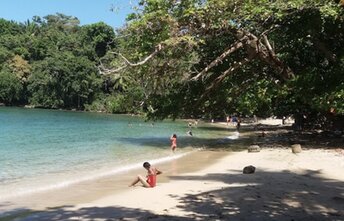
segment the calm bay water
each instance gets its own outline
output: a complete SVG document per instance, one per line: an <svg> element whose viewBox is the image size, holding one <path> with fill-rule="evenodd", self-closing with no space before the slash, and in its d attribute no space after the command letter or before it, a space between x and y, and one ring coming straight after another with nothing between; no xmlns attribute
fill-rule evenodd
<svg viewBox="0 0 344 221"><path fill-rule="evenodd" d="M181 121L177 122L167 121L151 123L138 117L123 115L113 115L77 112L0 107L0 199L57 188L88 180L95 179L104 176L110 176L130 169L142 167L142 162L147 161L156 162L170 160L192 151L196 147L200 147L196 144L179 142L178 154L171 154L169 138L172 133L179 135L178 141L190 139L186 134L187 128L186 123ZM215 136L216 131L206 130L197 130L197 137L206 139Z"/></svg>

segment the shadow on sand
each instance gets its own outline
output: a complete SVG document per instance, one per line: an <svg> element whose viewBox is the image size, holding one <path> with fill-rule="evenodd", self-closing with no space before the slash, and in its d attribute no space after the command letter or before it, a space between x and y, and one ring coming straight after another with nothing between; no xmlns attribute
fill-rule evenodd
<svg viewBox="0 0 344 221"><path fill-rule="evenodd" d="M166 210L164 215L158 215L146 210L136 209L121 207L92 207L76 209L68 205L56 208L50 208L44 211L33 211L23 208L24 212L15 216L0 219L1 221L8 220L34 221L51 220L49 221L65 220L179 220L183 221L200 220L256 220L260 221L273 220L303 220L322 221L326 220L339 221L344 220L344 183L336 180L332 180L321 178L318 171L305 170L303 174L293 173L289 171L277 172L267 172L258 168L255 174L247 175L241 174L241 171L228 171L235 174L222 174L210 173L203 176L177 176L171 177L171 183L174 180L195 180L204 182L204 186L213 181L220 181L224 183L224 186L211 191L192 194L181 196L170 195L169 197L177 199L178 203L176 207L183 211L187 211L191 215L185 216L177 216ZM138 207L145 201L143 199L140 203L138 200Z"/></svg>

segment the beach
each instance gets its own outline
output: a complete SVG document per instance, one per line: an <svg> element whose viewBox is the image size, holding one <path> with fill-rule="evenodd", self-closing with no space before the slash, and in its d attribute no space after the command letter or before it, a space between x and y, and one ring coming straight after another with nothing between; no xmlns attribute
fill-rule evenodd
<svg viewBox="0 0 344 221"><path fill-rule="evenodd" d="M158 185L154 188L144 188L139 185L128 188L124 182L121 191L109 192L105 195L95 197L87 202L81 202L42 209L38 212L34 210L30 211L31 214L15 220L344 220L344 154L343 149L303 149L301 153L294 154L289 147L267 148L255 153L250 153L246 150L235 152L230 152L222 150L211 151L207 150L200 151L191 156L186 157L179 162L187 162L187 157L193 164L196 158L202 156L199 161L203 165L196 171L183 171L181 165L174 165L179 169L172 170L174 164L155 165L164 172L158 179ZM252 174L242 174L243 168L252 164L257 170ZM207 156L217 159L210 164L205 164ZM127 176L125 180L130 181L132 177ZM136 171L143 174L144 170Z"/></svg>
<svg viewBox="0 0 344 221"><path fill-rule="evenodd" d="M267 133L266 137L246 140L250 136L246 134L252 129L249 125L243 124L244 131L240 133L239 143L247 146L240 150L228 148L204 148L168 162L158 163L154 165L164 173L158 176L158 185L153 188L145 188L138 184L134 187L127 187L137 174L145 174L144 168L121 173L116 177L110 177L80 184L64 190L58 190L44 194L39 197L18 199L16 208L8 213L6 217L0 220L109 220L339 220L344 220L344 152L342 138L335 140L335 147L312 139L307 141L303 140L302 149L301 153L293 153L290 145L277 143L280 133L292 134L282 128L277 130L274 125ZM248 152L247 147L252 141L261 147L260 152ZM243 174L243 168L252 164L256 169L254 174ZM2 210L9 205L1 205ZM218 127L226 127L223 123Z"/></svg>
<svg viewBox="0 0 344 221"><path fill-rule="evenodd" d="M170 182L162 184L152 189L144 189L140 187L133 188L126 192L119 195L111 195L90 203L78 205L72 209L74 215L81 219L100 219L106 211L109 218L129 220L344 220L344 198L343 155L324 150L307 150L297 154L293 154L290 149L275 149L267 148L258 153L249 153L245 151L230 154L212 165L195 173L188 173L170 177ZM255 174L242 174L242 168L248 165L253 165L257 168Z"/></svg>

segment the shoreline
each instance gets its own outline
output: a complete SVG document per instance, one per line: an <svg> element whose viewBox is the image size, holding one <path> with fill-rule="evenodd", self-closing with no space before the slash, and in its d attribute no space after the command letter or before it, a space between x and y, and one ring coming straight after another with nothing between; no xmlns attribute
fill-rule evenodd
<svg viewBox="0 0 344 221"><path fill-rule="evenodd" d="M344 176L342 172L344 168L344 144L340 143L333 147L323 143L312 142L308 145L303 145L301 154L292 154L290 147L283 139L283 145L279 144L278 131L270 130L266 138L256 138L257 132L244 127L239 139L225 147L220 144L218 148L207 148L172 161L152 165L164 172L158 178L158 185L154 188L144 188L139 185L131 188L127 187L136 175L146 173L143 168L121 174L117 177L109 177L105 179L85 183L67 191L54 191L43 196L44 200L40 199L22 199L21 205L15 213L6 213L3 220L97 220L240 220L344 220ZM261 153L248 153L246 148L253 143L258 143L261 147ZM242 174L243 166L254 165L256 169L256 173L249 175ZM227 133L233 130L228 130L224 123L214 123L214 127L226 128ZM234 151L238 145L245 145L240 150ZM6 208L3 204L1 210ZM283 135L289 133L284 131Z"/></svg>
<svg viewBox="0 0 344 221"><path fill-rule="evenodd" d="M344 175L342 171L344 167L344 156L332 150L320 149L306 149L297 154L293 154L290 148L263 148L259 153L249 153L245 151L233 152L227 155L220 151L212 151L222 156L212 164L206 165L197 171L187 171L176 174L166 174L169 180L159 179L156 188L145 188L139 185L122 192L112 192L99 198L82 203L66 204L60 207L49 208L17 220L105 220L257 220L344 220ZM257 168L255 174L242 174L242 168L248 165L253 165Z"/></svg>
<svg viewBox="0 0 344 221"><path fill-rule="evenodd" d="M7 189L7 195L0 195L0 201L11 201L15 198L20 198L29 197L35 195L44 194L44 193L57 191L70 188L83 184L96 182L103 179L107 179L109 177L114 177L128 172L140 170L142 166L140 163L133 163L131 164L125 165L121 167L117 167L113 168L100 170L96 172L91 173L85 176L82 172L85 172L80 170L80 176L74 179L70 179L70 176L64 178L66 179L58 179L57 183L53 183L33 189L20 188L20 191L15 191L12 189ZM162 164L165 164L171 161L176 160L190 154L197 150L188 150L188 152L183 152L176 154L167 156L160 158L150 160L150 162Z"/></svg>
<svg viewBox="0 0 344 221"><path fill-rule="evenodd" d="M80 182L66 187L49 190L18 197L14 197L1 201L0 208L0 220L7 217L19 217L23 214L30 213L35 213L46 210L52 207L58 207L66 205L75 205L99 199L109 194L120 194L131 190L128 186L131 181L139 174L145 175L145 170L140 167L121 172L112 176L105 176L93 180ZM163 171L163 174L158 176L158 185L169 182L169 178L168 175L177 175L186 172L191 172L199 170L206 166L205 162L214 162L223 157L223 153L228 152L224 151L219 152L203 150L195 150L176 158L166 161L154 163L153 165ZM197 162L204 163L203 165L197 163Z"/></svg>

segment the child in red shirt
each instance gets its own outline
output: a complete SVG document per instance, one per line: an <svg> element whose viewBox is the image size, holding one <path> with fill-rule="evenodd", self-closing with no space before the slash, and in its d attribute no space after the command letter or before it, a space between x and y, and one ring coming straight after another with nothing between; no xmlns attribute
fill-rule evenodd
<svg viewBox="0 0 344 221"><path fill-rule="evenodd" d="M129 185L130 187L133 186L139 182L141 182L142 183L144 187L155 187L156 185L156 176L162 173L162 172L153 167L147 162L146 161L143 165L143 167L147 170L147 174L146 179L147 177L146 181L141 175L138 175L136 179Z"/></svg>

